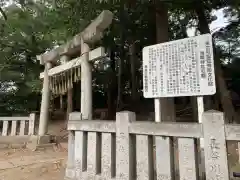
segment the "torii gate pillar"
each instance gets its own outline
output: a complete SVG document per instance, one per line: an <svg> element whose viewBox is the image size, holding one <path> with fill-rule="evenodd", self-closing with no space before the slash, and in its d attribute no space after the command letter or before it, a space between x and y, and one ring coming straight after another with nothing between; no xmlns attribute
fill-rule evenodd
<svg viewBox="0 0 240 180"><path fill-rule="evenodd" d="M40 113L39 130L38 135L41 136L45 135L47 130L48 121L49 109L50 99L50 95L49 80L48 71L52 66L53 65L49 62L47 63L45 63L44 76L42 92L41 108Z"/></svg>
<svg viewBox="0 0 240 180"><path fill-rule="evenodd" d="M85 119L92 119L92 72L91 67L89 63L89 53L90 49L88 45L82 40L81 47L81 54L83 58L82 62L81 63L81 108L82 118Z"/></svg>

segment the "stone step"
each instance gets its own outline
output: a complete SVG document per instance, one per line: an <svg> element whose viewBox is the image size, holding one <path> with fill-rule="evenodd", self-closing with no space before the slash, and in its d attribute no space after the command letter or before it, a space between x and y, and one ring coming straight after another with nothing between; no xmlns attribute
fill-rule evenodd
<svg viewBox="0 0 240 180"><path fill-rule="evenodd" d="M57 144L55 143L38 144L34 144L30 143L26 145L26 148L33 151L38 151L51 150L55 150L57 146Z"/></svg>

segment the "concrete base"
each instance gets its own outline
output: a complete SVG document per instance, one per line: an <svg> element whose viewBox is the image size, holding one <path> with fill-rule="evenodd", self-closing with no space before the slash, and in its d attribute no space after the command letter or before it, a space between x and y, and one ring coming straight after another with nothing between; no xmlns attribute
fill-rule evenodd
<svg viewBox="0 0 240 180"><path fill-rule="evenodd" d="M9 149L7 148L16 149L26 148L33 150L51 148L53 148L55 144L56 146L57 138L54 136L49 135L39 136L32 135L30 136L26 135L24 136L0 136L0 149Z"/></svg>
<svg viewBox="0 0 240 180"><path fill-rule="evenodd" d="M26 144L24 144L18 143L20 144L14 143L16 144L0 144L0 149L21 149L26 148Z"/></svg>
<svg viewBox="0 0 240 180"><path fill-rule="evenodd" d="M29 149L33 151L49 148L53 148L55 144L56 146L56 140L55 136L47 135L43 135L45 136L31 136L29 141L26 146Z"/></svg>
<svg viewBox="0 0 240 180"><path fill-rule="evenodd" d="M65 175L64 180L75 180L76 179L75 174L75 169L73 168L66 168L65 173Z"/></svg>
<svg viewBox="0 0 240 180"><path fill-rule="evenodd" d="M25 148L30 138L30 136L0 136L0 149L9 149L7 148L16 149Z"/></svg>

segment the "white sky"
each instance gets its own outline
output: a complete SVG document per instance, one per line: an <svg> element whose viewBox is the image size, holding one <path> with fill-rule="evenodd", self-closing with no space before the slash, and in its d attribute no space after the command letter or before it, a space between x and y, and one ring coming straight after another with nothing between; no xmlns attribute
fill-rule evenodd
<svg viewBox="0 0 240 180"><path fill-rule="evenodd" d="M227 25L228 24L228 20L225 18L224 17L223 13L223 9L219 9L221 10L215 11L212 13L217 16L217 19L210 24L210 27L211 31L214 31L218 29Z"/></svg>
<svg viewBox="0 0 240 180"><path fill-rule="evenodd" d="M212 13L212 14L218 17L217 18L215 21L214 21L209 25L210 27L210 31L213 32L227 25L228 23L228 22L227 18L224 18L223 9L220 9L216 11L215 9ZM189 36L194 36L195 29L188 29L188 32L187 32Z"/></svg>

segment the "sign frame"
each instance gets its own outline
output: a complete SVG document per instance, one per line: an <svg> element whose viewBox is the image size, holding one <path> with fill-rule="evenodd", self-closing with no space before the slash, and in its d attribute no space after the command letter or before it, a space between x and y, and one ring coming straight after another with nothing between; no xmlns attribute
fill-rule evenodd
<svg viewBox="0 0 240 180"><path fill-rule="evenodd" d="M145 98L159 98L170 97L193 96L197 96L212 95L216 93L216 88L215 75L214 64L213 49L212 38L211 34L206 34L197 36L149 46L143 47L143 93Z"/></svg>

